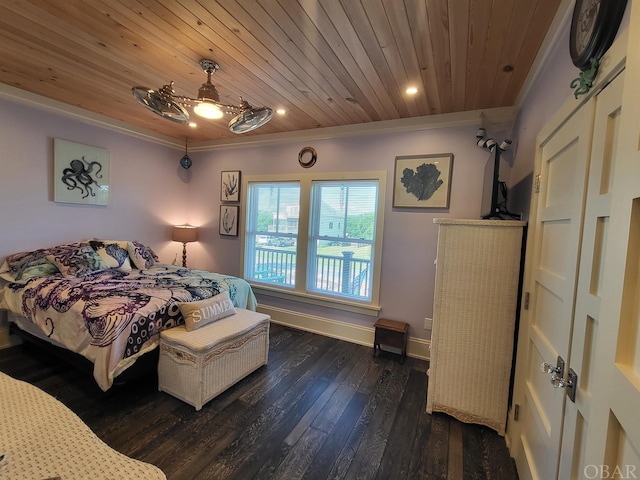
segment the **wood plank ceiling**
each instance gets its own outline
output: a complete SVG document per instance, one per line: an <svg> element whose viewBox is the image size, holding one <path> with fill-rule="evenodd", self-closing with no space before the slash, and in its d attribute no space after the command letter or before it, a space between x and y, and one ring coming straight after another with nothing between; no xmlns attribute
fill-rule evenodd
<svg viewBox="0 0 640 480"><path fill-rule="evenodd" d="M208 120L192 115L199 125L195 128L169 121L141 107L131 95L131 87L139 85L155 89L174 80L176 94L194 97L206 77L199 64L201 58L211 58L221 66L212 79L224 104L237 104L240 95L254 105L286 109L286 115L276 115L268 124L244 136L347 125L513 105L561 0L106 0L0 0L0 82L133 125L172 138L199 142L235 137L226 128L227 120ZM419 89L413 97L404 92L409 85Z"/></svg>

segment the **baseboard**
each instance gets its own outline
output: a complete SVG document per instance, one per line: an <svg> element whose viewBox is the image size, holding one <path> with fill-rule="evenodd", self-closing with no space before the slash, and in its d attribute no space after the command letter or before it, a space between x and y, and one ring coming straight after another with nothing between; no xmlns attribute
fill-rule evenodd
<svg viewBox="0 0 640 480"><path fill-rule="evenodd" d="M270 315L273 323L275 323L357 344L373 347L374 333L374 328L356 325L325 318L261 304L256 309L260 312ZM428 340L410 337L407 349L407 356L429 361L429 351L430 341Z"/></svg>

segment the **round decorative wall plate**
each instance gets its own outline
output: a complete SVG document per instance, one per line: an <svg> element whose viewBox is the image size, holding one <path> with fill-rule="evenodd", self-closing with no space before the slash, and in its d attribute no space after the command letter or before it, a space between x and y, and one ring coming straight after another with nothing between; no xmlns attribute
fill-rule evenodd
<svg viewBox="0 0 640 480"><path fill-rule="evenodd" d="M612 44L625 11L627 0L576 0L572 20L570 34L570 56L575 66L584 71L590 68L592 58L599 60Z"/></svg>
<svg viewBox="0 0 640 480"><path fill-rule="evenodd" d="M317 159L317 154L314 148L308 146L301 149L298 156L298 160L300 165L304 168L310 168L316 163Z"/></svg>

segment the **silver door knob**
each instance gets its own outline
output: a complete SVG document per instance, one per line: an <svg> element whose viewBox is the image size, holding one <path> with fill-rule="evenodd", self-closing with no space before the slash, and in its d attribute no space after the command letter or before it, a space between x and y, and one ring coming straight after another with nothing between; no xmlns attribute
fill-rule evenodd
<svg viewBox="0 0 640 480"><path fill-rule="evenodd" d="M553 365L546 362L542 362L544 363L541 363L540 368L541 372L546 373L550 373L553 375L561 373L559 367Z"/></svg>
<svg viewBox="0 0 640 480"><path fill-rule="evenodd" d="M540 366L540 370L544 373L548 373L559 378L564 377L565 363L564 359L560 356L558 356L555 366L547 362L542 362ZM554 383L553 379L551 383Z"/></svg>
<svg viewBox="0 0 640 480"><path fill-rule="evenodd" d="M578 382L578 377L575 371L570 368L567 379L564 378L565 362L562 357L558 356L556 367L546 362L541 363L540 370L544 373L550 373L551 375L550 382L554 388L566 388L567 395L572 402L575 402L576 393Z"/></svg>
<svg viewBox="0 0 640 480"><path fill-rule="evenodd" d="M554 373L551 377L550 381L554 388L572 388L574 383L570 380L566 380L563 378L558 376Z"/></svg>

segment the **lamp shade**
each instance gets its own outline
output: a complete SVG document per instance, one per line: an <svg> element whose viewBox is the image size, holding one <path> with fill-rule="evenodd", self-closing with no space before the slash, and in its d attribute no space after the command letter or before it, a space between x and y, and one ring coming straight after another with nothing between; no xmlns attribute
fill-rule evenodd
<svg viewBox="0 0 640 480"><path fill-rule="evenodd" d="M187 225L180 225L178 226L174 226L173 230L172 239L174 241L184 243L188 243L197 241L197 228L193 226Z"/></svg>

